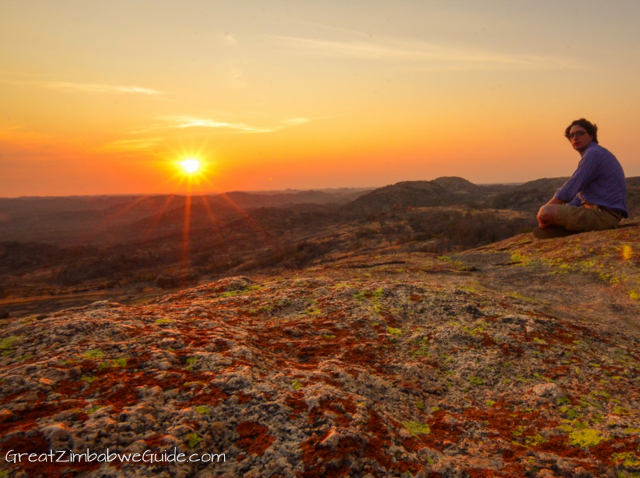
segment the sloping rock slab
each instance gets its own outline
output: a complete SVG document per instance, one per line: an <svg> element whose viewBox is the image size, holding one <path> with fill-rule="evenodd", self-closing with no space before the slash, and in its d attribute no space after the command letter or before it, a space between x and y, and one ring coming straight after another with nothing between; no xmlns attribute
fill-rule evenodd
<svg viewBox="0 0 640 478"><path fill-rule="evenodd" d="M0 464L2 476L85 477L257 477L420 476L424 477L629 476L638 468L640 436L640 342L636 336L550 317L507 297L420 282L313 276L284 278L254 282L246 278L232 278L163 297L145 306L127 306L103 301L37 321L10 319L3 323L0 365L0 445L4 462ZM93 453L154 454L160 463L132 463L121 458L105 464L96 460L60 463L17 461L15 453L34 453L37 458L52 451L83 453L88 450ZM212 462L166 462L172 451Z"/></svg>

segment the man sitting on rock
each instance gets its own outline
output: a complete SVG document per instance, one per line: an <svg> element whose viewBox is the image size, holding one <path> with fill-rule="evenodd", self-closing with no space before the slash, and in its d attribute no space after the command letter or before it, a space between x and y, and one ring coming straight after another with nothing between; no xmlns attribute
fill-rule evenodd
<svg viewBox="0 0 640 478"><path fill-rule="evenodd" d="M626 206L626 185L624 172L619 162L613 154L598 144L597 135L597 126L583 118L572 122L565 130L565 136L571 143L574 149L580 153L581 159L576 170L568 181L557 191L552 199L539 210L537 217L539 228L534 229L534 235L539 238L559 237L582 232L616 228L623 217L628 217Z"/></svg>

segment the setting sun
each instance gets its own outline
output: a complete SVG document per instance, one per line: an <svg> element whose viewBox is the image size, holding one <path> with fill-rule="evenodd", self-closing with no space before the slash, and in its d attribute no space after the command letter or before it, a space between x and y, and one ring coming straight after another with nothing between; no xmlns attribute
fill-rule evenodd
<svg viewBox="0 0 640 478"><path fill-rule="evenodd" d="M201 167L200 162L199 160L193 158L189 158L182 161L180 164L185 172L189 174L191 174L195 173L199 171Z"/></svg>

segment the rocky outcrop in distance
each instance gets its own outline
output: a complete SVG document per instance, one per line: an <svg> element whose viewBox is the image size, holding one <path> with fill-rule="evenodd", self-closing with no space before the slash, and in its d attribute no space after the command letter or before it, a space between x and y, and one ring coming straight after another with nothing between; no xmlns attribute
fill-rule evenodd
<svg viewBox="0 0 640 478"><path fill-rule="evenodd" d="M490 198L510 187L501 185L485 186L478 186L460 177L442 177L431 181L405 181L377 189L361 196L352 202L345 206L345 210L359 214L367 214L385 212L396 209L461 205L483 207L487 206Z"/></svg>

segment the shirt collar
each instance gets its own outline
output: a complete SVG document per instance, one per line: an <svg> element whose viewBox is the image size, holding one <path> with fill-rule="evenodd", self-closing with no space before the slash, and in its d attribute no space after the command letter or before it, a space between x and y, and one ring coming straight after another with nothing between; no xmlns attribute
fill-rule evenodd
<svg viewBox="0 0 640 478"><path fill-rule="evenodd" d="M581 155L582 158L587 151L587 150L597 144L596 142L592 140L580 153Z"/></svg>

